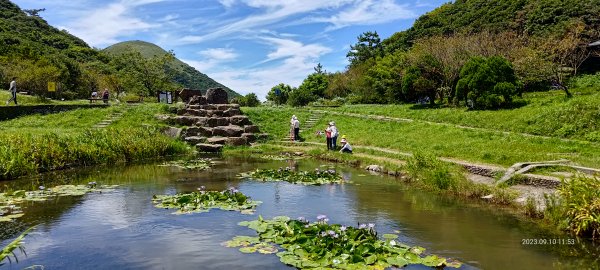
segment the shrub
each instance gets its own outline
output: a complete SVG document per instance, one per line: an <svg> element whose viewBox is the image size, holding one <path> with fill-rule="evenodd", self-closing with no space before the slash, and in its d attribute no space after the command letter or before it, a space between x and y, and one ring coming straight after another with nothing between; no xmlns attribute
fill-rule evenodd
<svg viewBox="0 0 600 270"><path fill-rule="evenodd" d="M551 196L546 198L547 206L545 216L553 222L560 228L571 232L578 236L586 237L590 237L594 239L600 239L600 180L599 178L580 175L569 180L563 182L558 191L559 197Z"/></svg>
<svg viewBox="0 0 600 270"><path fill-rule="evenodd" d="M514 96L518 94L517 87L519 84L513 68L509 61L498 56L488 58L478 57L474 57L465 64L461 70L459 80L456 87L456 96L459 100L464 99L468 106L477 109L493 109L502 107L510 104Z"/></svg>

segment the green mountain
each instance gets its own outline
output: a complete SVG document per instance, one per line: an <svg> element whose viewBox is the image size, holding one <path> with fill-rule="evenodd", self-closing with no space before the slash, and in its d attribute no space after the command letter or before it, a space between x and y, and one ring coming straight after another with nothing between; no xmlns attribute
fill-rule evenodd
<svg viewBox="0 0 600 270"><path fill-rule="evenodd" d="M172 63L171 67L175 76L175 81L187 88L204 90L215 87L220 87L226 90L231 98L240 96L239 94L225 86L217 82L211 78L185 63L176 58ZM128 41L115 44L104 49L103 52L114 55L122 54L130 50L138 51L145 57L150 58L156 56L161 56L169 53L157 45L148 42L135 40L137 41Z"/></svg>
<svg viewBox="0 0 600 270"><path fill-rule="evenodd" d="M591 42L600 39L600 33L596 30L600 28L600 0L457 0L445 4L422 16L408 30L396 33L383 43L394 49L405 49L410 47L414 41L420 38L442 35L450 35L456 33L473 33L483 31L497 32L512 31L521 34L544 37L561 33L568 24L576 21L583 22L586 26L585 39Z"/></svg>

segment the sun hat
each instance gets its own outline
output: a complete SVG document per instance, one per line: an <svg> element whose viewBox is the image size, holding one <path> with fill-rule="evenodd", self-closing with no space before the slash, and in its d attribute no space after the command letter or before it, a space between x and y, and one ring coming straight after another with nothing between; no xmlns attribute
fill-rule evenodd
<svg viewBox="0 0 600 270"><path fill-rule="evenodd" d="M342 139L346 139L346 135L344 135L343 134Z"/></svg>

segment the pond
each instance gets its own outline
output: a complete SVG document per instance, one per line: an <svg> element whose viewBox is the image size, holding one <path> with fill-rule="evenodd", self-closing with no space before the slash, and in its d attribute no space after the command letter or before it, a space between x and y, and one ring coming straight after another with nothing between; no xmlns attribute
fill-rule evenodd
<svg viewBox="0 0 600 270"><path fill-rule="evenodd" d="M374 175L349 167L309 160L289 161L272 161L228 158L217 161L211 169L204 171L187 170L150 164L109 168L95 167L55 174L44 175L42 179L23 179L0 183L1 189L37 189L39 185L84 184L94 181L104 185L120 185L112 191L73 197L62 197L51 201L28 203L25 207L25 215L13 222L0 222L0 246L4 246L30 226L38 225L25 239L26 256L17 251L19 262L6 263L0 269L21 269L32 266L42 266L46 269L292 269L280 262L276 255L245 254L221 244L238 235L255 235L254 231L237 224L242 221L254 220L260 215L266 218L281 216L315 218L319 215L327 215L331 222L353 226L359 223L374 223L379 233L395 233L400 235L400 241L412 246L422 246L430 253L463 261L462 269L577 269L597 267L600 248L589 242L576 239L574 245L539 245L523 243L523 239L556 238L569 239L567 235L551 236L530 222L518 219L506 211L477 203L462 201L414 189L391 177ZM232 187L260 202L254 215L244 215L239 212L214 209L204 213L174 215L172 209L155 208L152 201L153 195L196 191L200 185L212 190L222 190ZM287 166L307 170L334 168L353 183L314 186L293 184L285 182L262 182L238 179L238 174L261 168L278 168ZM430 269L422 266L410 266L406 269Z"/></svg>

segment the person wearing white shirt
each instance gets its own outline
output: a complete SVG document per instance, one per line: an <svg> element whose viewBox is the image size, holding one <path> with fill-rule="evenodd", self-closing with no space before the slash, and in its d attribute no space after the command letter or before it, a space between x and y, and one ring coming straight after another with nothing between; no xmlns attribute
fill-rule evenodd
<svg viewBox="0 0 600 270"><path fill-rule="evenodd" d="M9 91L10 91L12 95L10 99L6 102L7 107L8 106L10 102L14 100L15 105L19 105L17 103L17 94L16 81L16 77L13 77L11 83L10 81Z"/></svg>
<svg viewBox="0 0 600 270"><path fill-rule="evenodd" d="M300 127L300 123L296 116L294 115L293 114L291 121L291 126L293 130L293 136L294 141L298 141L300 140L299 131Z"/></svg>
<svg viewBox="0 0 600 270"><path fill-rule="evenodd" d="M343 153L352 153L352 147L347 141L345 137L346 136L343 136L341 141L342 147L340 151L338 152Z"/></svg>
<svg viewBox="0 0 600 270"><path fill-rule="evenodd" d="M330 121L331 139L331 144L332 150L336 150L337 148L337 143L338 133L339 135L337 128L335 124L336 123L332 121L331 123Z"/></svg>

